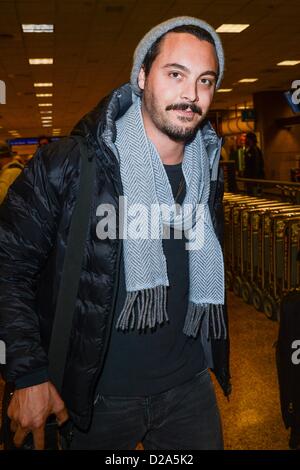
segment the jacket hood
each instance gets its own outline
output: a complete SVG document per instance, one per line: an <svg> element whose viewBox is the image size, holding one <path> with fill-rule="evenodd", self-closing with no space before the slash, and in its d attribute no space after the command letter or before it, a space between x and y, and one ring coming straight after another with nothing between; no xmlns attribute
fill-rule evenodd
<svg viewBox="0 0 300 470"><path fill-rule="evenodd" d="M115 121L125 113L132 103L132 91L130 83L127 83L114 90L104 98L88 113L76 124L71 133L71 135L81 135L86 137L90 142L92 140L97 143L101 150L104 142L110 149L115 140L116 134Z"/></svg>

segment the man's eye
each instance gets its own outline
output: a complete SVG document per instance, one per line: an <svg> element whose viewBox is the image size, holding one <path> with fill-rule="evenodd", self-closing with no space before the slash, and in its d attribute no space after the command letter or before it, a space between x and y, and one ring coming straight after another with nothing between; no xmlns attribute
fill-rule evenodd
<svg viewBox="0 0 300 470"><path fill-rule="evenodd" d="M208 86L212 86L213 84L213 83L210 79L204 78L202 78L201 81L201 83Z"/></svg>
<svg viewBox="0 0 300 470"><path fill-rule="evenodd" d="M180 78L181 76L179 72L171 72L170 75L171 77L176 78Z"/></svg>

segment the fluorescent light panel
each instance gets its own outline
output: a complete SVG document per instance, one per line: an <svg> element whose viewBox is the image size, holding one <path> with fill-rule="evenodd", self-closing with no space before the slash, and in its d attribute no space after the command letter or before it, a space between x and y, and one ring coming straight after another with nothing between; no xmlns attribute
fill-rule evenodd
<svg viewBox="0 0 300 470"><path fill-rule="evenodd" d="M222 93L231 92L232 90L232 88L229 88L225 89L227 88L221 89L223 88L219 89L216 91Z"/></svg>
<svg viewBox="0 0 300 470"><path fill-rule="evenodd" d="M40 110L40 113L43 114L51 114L52 112L52 110Z"/></svg>
<svg viewBox="0 0 300 470"><path fill-rule="evenodd" d="M255 78L247 78L239 80L239 83L252 83L257 81L259 79Z"/></svg>
<svg viewBox="0 0 300 470"><path fill-rule="evenodd" d="M52 103L38 103L38 106L41 107L51 107L52 105Z"/></svg>
<svg viewBox="0 0 300 470"><path fill-rule="evenodd" d="M294 66L300 64L300 60L287 60L277 63L277 66Z"/></svg>
<svg viewBox="0 0 300 470"><path fill-rule="evenodd" d="M38 93L40 94L36 94L36 97L40 98L45 97L51 97L54 95L51 93Z"/></svg>
<svg viewBox="0 0 300 470"><path fill-rule="evenodd" d="M53 33L54 31L54 25L52 24L22 24L22 29L24 33Z"/></svg>
<svg viewBox="0 0 300 470"><path fill-rule="evenodd" d="M249 24L223 24L215 30L217 31L215 32L222 33L239 33L243 31L251 25Z"/></svg>
<svg viewBox="0 0 300 470"><path fill-rule="evenodd" d="M37 82L39 83L34 83L34 87L52 87L53 85L53 83L49 82L41 83L43 82Z"/></svg>
<svg viewBox="0 0 300 470"><path fill-rule="evenodd" d="M53 64L53 58L29 58L29 64L32 65L40 65Z"/></svg>

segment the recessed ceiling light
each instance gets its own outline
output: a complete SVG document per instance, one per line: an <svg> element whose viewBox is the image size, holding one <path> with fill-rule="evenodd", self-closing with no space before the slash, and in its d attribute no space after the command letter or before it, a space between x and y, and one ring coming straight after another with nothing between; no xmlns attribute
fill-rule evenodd
<svg viewBox="0 0 300 470"><path fill-rule="evenodd" d="M42 127L52 127L52 124L42 124Z"/></svg>
<svg viewBox="0 0 300 470"><path fill-rule="evenodd" d="M7 132L12 133L18 133L18 131L16 130L10 130Z"/></svg>
<svg viewBox="0 0 300 470"><path fill-rule="evenodd" d="M53 33L54 31L54 25L52 24L22 24L22 29L24 33Z"/></svg>
<svg viewBox="0 0 300 470"><path fill-rule="evenodd" d="M49 121L47 122L52 121L52 117L41 117L42 122L44 122Z"/></svg>
<svg viewBox="0 0 300 470"><path fill-rule="evenodd" d="M52 105L52 103L38 103L38 106L41 107L51 107Z"/></svg>
<svg viewBox="0 0 300 470"><path fill-rule="evenodd" d="M243 31L251 25L249 24L223 24L215 30L217 31L215 32L222 33L239 33Z"/></svg>
<svg viewBox="0 0 300 470"><path fill-rule="evenodd" d="M40 114L52 114L52 110L40 110Z"/></svg>
<svg viewBox="0 0 300 470"><path fill-rule="evenodd" d="M38 93L40 94L36 94L36 97L40 98L43 97L51 97L54 95L51 93Z"/></svg>
<svg viewBox="0 0 300 470"><path fill-rule="evenodd" d="M60 132L62 130L60 129L53 129L53 132Z"/></svg>
<svg viewBox="0 0 300 470"><path fill-rule="evenodd" d="M239 79L239 83L250 83L255 82L259 79L255 78L245 78L240 80Z"/></svg>
<svg viewBox="0 0 300 470"><path fill-rule="evenodd" d="M39 83L34 83L34 87L52 87L53 85L53 83L49 82L41 83L43 82L37 82Z"/></svg>
<svg viewBox="0 0 300 470"><path fill-rule="evenodd" d="M218 92L222 92L220 93L225 92L223 93L227 92L231 92L232 90L232 88L222 88L224 89L221 88L216 91Z"/></svg>
<svg viewBox="0 0 300 470"><path fill-rule="evenodd" d="M29 58L29 61L30 65L40 65L53 64L53 58Z"/></svg>
<svg viewBox="0 0 300 470"><path fill-rule="evenodd" d="M277 63L277 66L294 66L300 64L300 60L287 60Z"/></svg>

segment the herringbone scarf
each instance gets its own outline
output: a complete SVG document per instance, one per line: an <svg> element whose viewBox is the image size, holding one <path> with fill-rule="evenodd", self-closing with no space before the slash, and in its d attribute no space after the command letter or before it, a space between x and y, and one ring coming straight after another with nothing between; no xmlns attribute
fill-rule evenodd
<svg viewBox="0 0 300 470"><path fill-rule="evenodd" d="M168 177L156 148L148 138L145 132L141 110L141 100L137 99L123 116L116 122L117 134L115 144L119 154L121 175L128 216L121 229L124 247L125 278L127 295L125 303L116 325L120 330L153 328L159 324L173 320L168 318L167 311L168 280L166 259L163 250L162 240L165 228L172 226L175 230L183 230L189 242L189 304L183 331L186 335L196 337L201 327L201 333L214 338L226 337L226 332L222 307L224 303L224 271L222 250L215 234L210 215L208 204L210 185L210 164L200 129L193 141L185 146L182 168L186 184L186 194L182 206L177 206L176 211L169 210L170 214L162 208L174 208L174 199ZM137 207L146 208L147 215L151 213L151 209L156 208L150 222L145 215L140 221L140 236L129 237L128 227L132 221L130 217L130 208Z"/></svg>

